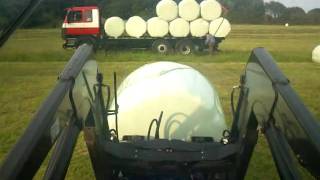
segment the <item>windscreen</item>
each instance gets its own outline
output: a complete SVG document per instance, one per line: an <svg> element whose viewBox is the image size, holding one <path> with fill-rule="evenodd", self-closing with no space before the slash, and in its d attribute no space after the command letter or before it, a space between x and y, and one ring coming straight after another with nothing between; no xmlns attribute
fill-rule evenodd
<svg viewBox="0 0 320 180"><path fill-rule="evenodd" d="M36 121L27 132L6 162L16 165L25 170L18 174L28 173L30 177L37 168L28 164L39 164L59 137L65 137L70 142L74 141L71 136L62 136L66 128L80 125L75 123L70 126L68 122L76 113L82 121L88 113L89 104L86 85L81 73L59 81L56 89L52 89L61 70L73 54L78 55L73 62L79 62L79 58L86 63L92 49L86 48L76 51L83 44L93 44L96 51L96 58L101 64L106 82L111 80L111 72L116 71L122 80L132 70L150 61L176 61L185 63L203 72L211 83L217 84L217 89L220 93L224 112L229 108L229 91L239 75L248 53L252 47L265 46L285 57L290 56L296 61L305 62L310 55L304 48L314 46L318 31L316 27L298 27L288 28L277 26L251 26L246 24L252 22L260 24L268 23L263 7L264 1L259 1L262 8L257 8L248 3L237 1L236 5L229 0L225 4L230 4L230 22L245 24L233 26L232 34L224 41L218 38L215 47L205 45L205 36L199 37L202 33L200 25L207 28L205 33L209 33L210 25L203 20L191 27L191 21L182 20L178 14L179 4L182 0L175 0L168 3L164 0L67 0L0 0L0 83L2 87L0 99L1 103L0 130L0 159L1 163L27 127L30 117L35 117ZM247 65L245 86L248 86L248 105L245 113L249 114L253 108L261 126L272 119L283 133L297 156L310 166L314 166L314 162L319 162L319 144L313 139L320 139L314 132L320 131L310 114L296 97L291 88L287 88L286 82L270 78L269 69L265 67L260 59L253 55L253 59ZM92 179L94 175L90 165L90 160L82 138L73 156L76 162L69 170L70 178ZM268 168L274 164L258 163L253 165L252 172L259 172L258 176L273 175L268 171L258 171L257 164ZM69 91L75 81L74 100L77 108L77 114L71 104ZM51 91L53 95L37 116L37 108ZM95 82L96 68L91 67L88 76L89 82ZM216 33L223 24L215 22L210 31ZM120 27L115 30L108 25L108 19ZM18 18L28 9L27 17L17 23ZM81 9L66 16L67 8ZM187 37L179 37L179 30L189 33ZM250 18L242 14L257 14L261 14L259 21L259 16ZM20 170L10 165L12 171L5 171L14 174ZM198 7L193 10L198 12L198 19L203 19ZM173 16L164 21L160 16L169 16L173 12ZM84 64L69 64L83 69ZM179 18L181 23L170 23ZM226 113L226 120L233 115ZM169 11L167 7L172 7L176 11ZM159 6L160 2L164 2L164 8ZM126 24L131 17L130 23L127 29ZM5 32L11 24L12 30ZM197 0L200 7L203 0ZM134 22L141 22L141 28ZM177 37L172 35L178 30ZM286 88L280 88L283 82ZM161 10L157 13L157 5ZM64 29L66 23L70 27ZM139 30L137 36L134 30ZM187 26L180 28L180 24ZM65 161L67 155L63 153ZM126 33L132 30L133 34ZM267 148L261 152L266 153ZM304 21L306 16L301 16ZM159 111L154 117L159 115ZM212 126L202 126L207 128ZM20 147L25 147L28 151Z"/></svg>

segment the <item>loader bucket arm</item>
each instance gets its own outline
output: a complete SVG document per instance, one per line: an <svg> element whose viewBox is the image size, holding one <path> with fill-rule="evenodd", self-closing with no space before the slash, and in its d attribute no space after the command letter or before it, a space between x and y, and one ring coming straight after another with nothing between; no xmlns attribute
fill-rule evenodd
<svg viewBox="0 0 320 180"><path fill-rule="evenodd" d="M58 79L57 84L38 110L25 132L5 159L0 169L0 175L1 179L32 179L52 147L56 144L44 178L49 179L53 177L61 179L65 176L73 150L75 144L82 127L81 124L86 115L89 110L90 106L88 101L83 101L84 97L79 97L79 91L83 90L79 85L83 74L87 74L88 71L97 72L97 69L88 69L87 64L93 49L91 45L84 44L76 50Z"/></svg>
<svg viewBox="0 0 320 180"><path fill-rule="evenodd" d="M268 141L279 174L282 179L299 179L300 175L297 166L301 166L308 170L314 176L319 178L320 174L320 128L319 123L306 107L290 85L289 81L280 70L269 53L264 48L257 48L253 50L245 69L245 71L241 79L240 91L240 95L231 133L234 139L239 140L247 133L247 129L250 119L255 119ZM253 114L254 118L251 117Z"/></svg>

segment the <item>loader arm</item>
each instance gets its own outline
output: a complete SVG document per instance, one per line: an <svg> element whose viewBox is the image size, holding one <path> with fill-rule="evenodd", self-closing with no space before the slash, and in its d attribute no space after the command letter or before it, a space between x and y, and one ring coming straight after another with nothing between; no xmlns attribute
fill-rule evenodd
<svg viewBox="0 0 320 180"><path fill-rule="evenodd" d="M299 179L298 165L308 170L313 176L319 178L320 174L320 128L319 123L306 107L290 85L290 82L280 70L269 53L264 48L257 48L253 50L245 69L244 73L241 79L240 91L240 95L231 134L233 135L234 140L241 141L243 136L247 133L247 126L252 115L267 138L270 148L280 176L283 179Z"/></svg>
<svg viewBox="0 0 320 180"><path fill-rule="evenodd" d="M79 85L82 77L81 72L89 73L84 68L88 62L90 56L92 52L92 46L86 45L86 44L78 48L58 78L58 82L36 113L28 127L24 133L8 155L4 161L0 169L0 175L1 179L32 179L50 150L56 142L55 150L53 152L52 159L49 164L46 175L51 177L64 177L78 136L82 128L82 119L87 117L83 117L86 111L89 111L90 105L85 108L80 109L79 106L82 103L81 107L85 107L83 104L87 102L84 97L79 96L79 91L84 90ZM91 69L95 73L98 69Z"/></svg>

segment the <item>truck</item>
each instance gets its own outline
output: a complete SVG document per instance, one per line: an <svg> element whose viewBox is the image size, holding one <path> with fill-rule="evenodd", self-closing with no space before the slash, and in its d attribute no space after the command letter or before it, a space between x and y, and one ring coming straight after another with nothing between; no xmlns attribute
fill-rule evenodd
<svg viewBox="0 0 320 180"><path fill-rule="evenodd" d="M96 48L102 48L106 50L113 48L145 48L150 49L161 54L166 54L174 51L186 55L194 53L194 52L203 50L205 46L204 42L206 38L202 37L193 37L190 35L187 37L174 37L169 34L166 36L161 38L151 37L146 32L144 36L138 38L126 36L122 36L118 38L107 36L104 30L104 24L103 17L101 17L100 9L96 6L82 6L80 7L72 7L66 9L66 15L62 27L62 37L65 41L62 48L76 48L85 43L92 44Z"/></svg>

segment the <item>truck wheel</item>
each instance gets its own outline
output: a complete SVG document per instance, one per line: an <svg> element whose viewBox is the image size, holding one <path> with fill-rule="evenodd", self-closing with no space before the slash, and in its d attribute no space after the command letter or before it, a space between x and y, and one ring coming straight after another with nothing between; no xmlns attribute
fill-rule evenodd
<svg viewBox="0 0 320 180"><path fill-rule="evenodd" d="M167 54L172 51L172 48L170 44L167 40L160 39L155 41L154 41L152 45L152 47L153 51L157 52L161 54Z"/></svg>
<svg viewBox="0 0 320 180"><path fill-rule="evenodd" d="M177 42L176 45L176 50L180 53L184 55L188 55L194 53L195 49L195 47L192 41L188 40L181 40Z"/></svg>

